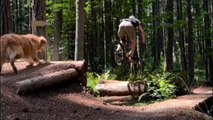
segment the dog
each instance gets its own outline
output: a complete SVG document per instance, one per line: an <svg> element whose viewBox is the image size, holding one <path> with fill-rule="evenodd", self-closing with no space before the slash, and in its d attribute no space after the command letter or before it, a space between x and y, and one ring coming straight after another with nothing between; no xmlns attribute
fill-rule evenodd
<svg viewBox="0 0 213 120"><path fill-rule="evenodd" d="M37 53L45 50L45 47L47 43L47 40L42 36L37 36L33 34L19 35L20 34L8 33L10 34L6 34L0 37L0 51L1 55L0 62L0 75L1 73L2 67L4 63L9 62L10 62L11 66L12 66L13 70L16 74L18 73L17 68L14 63L16 59L23 59L31 65L28 66L33 66L40 63L40 61L37 56Z"/></svg>

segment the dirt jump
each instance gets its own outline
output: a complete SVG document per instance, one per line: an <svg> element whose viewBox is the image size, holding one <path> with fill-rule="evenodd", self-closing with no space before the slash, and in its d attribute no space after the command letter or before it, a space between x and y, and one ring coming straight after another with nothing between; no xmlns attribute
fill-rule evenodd
<svg viewBox="0 0 213 120"><path fill-rule="evenodd" d="M0 120L213 120L213 118L200 110L195 110L195 109L203 106L197 106L208 99L210 102L208 103L213 103L213 88L209 87L201 87L194 89L192 94L177 97L177 98L155 103L145 106L138 106L116 105L111 104L103 101L103 99L95 97L89 93L84 85L85 85L85 76L82 75L82 71L85 72L84 69L79 69L75 66L76 71L74 70L69 71L75 76L80 75L84 77L75 77L70 81L65 81L61 83L56 81L59 79L58 76L66 79L66 75L62 74L53 74L57 77L52 77L50 73L56 72L60 72L61 68L54 66L55 63L44 63L40 65L32 67L26 67L28 63L22 62L15 62L18 69L18 74L14 74L12 69L9 63L3 65L2 72L4 75L0 75L1 85L0 83L1 91L0 102L1 112ZM43 82L31 82L33 81L47 79L45 78L50 78L55 80L53 85ZM22 83L23 80L31 81L30 85L33 87L29 87L27 82ZM23 88L21 92L27 92L24 94L19 94L18 89ZM22 85L26 85L27 87L16 86L17 82ZM62 65L62 68L66 67ZM213 109L210 108L209 111Z"/></svg>

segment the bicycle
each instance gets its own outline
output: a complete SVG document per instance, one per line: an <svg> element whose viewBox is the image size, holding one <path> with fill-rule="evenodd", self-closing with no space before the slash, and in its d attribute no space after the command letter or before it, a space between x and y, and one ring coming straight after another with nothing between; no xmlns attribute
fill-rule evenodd
<svg viewBox="0 0 213 120"><path fill-rule="evenodd" d="M130 62L128 59L129 57L130 45L130 41L127 39L123 39L122 42L120 40L119 42L116 46L116 49L114 53L115 61L118 66L122 66L127 67L130 71L131 73L136 74L142 71L142 67L141 63L137 50L138 49L136 44L136 48L134 52L134 57L133 55L134 62Z"/></svg>

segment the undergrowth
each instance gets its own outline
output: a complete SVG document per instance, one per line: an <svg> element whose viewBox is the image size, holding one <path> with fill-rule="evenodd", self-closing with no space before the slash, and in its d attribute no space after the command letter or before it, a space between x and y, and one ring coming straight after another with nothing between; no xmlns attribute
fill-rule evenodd
<svg viewBox="0 0 213 120"><path fill-rule="evenodd" d="M96 94L98 94L98 92L95 87L101 80L124 80L132 82L142 82L148 86L147 89L148 87L146 94L138 95L133 105L136 104L144 104L149 103L153 101L163 100L172 98L176 97L176 95L182 94L184 90L184 92L188 90L187 86L185 82L184 74L182 73L177 73L163 72L159 70L154 71L150 72L144 72L141 74L134 75L132 74L125 74L121 75L121 73L123 72L114 70L112 71L108 71L104 74L98 75L100 74L94 73L87 73L88 84L86 85ZM123 77L118 77L121 76ZM142 102L144 103L139 103Z"/></svg>

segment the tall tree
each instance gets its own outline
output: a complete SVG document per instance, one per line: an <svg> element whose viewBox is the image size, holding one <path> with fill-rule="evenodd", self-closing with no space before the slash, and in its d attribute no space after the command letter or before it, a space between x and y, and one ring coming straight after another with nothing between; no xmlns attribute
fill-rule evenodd
<svg viewBox="0 0 213 120"><path fill-rule="evenodd" d="M95 0L90 0L91 4L90 5L91 12L88 13L88 15L89 15L86 23L88 27L86 29L86 33L85 33L87 37L86 42L87 40L86 48L85 46L87 52L86 53L88 57L88 61L90 66L91 66L91 70L95 72L98 72L98 66L99 62L98 57L98 50L97 46L99 46L98 43L97 39L98 37L98 29L97 25L98 23L97 19L98 21L97 14L98 16L97 9L97 8L95 4ZM95 51L97 52L94 52Z"/></svg>
<svg viewBox="0 0 213 120"><path fill-rule="evenodd" d="M83 60L84 58L84 0L76 0L76 24L75 39L75 60Z"/></svg>
<svg viewBox="0 0 213 120"><path fill-rule="evenodd" d="M163 44L162 45L163 41L163 34L162 34L163 32L161 27L160 26L161 21L160 12L160 1L158 0L156 0L152 2L153 6L152 4L153 9L152 7L153 11L153 36L152 34L153 38L153 52L154 60L153 69L157 68L158 66L159 68L160 62L160 54L162 50Z"/></svg>
<svg viewBox="0 0 213 120"><path fill-rule="evenodd" d="M204 16L204 34L205 38L206 52L206 62L207 60L206 64L207 62L206 67L206 75L208 79L208 82L209 80L212 84L213 86L213 68L212 53L210 52L212 48L211 35L211 26L209 15L210 15L209 12L208 7L209 3L208 0L203 0L203 8L206 13Z"/></svg>
<svg viewBox="0 0 213 120"><path fill-rule="evenodd" d="M60 58L60 53L59 49L60 47L61 35L62 21L62 11L61 9L57 11L56 10L55 17L55 21L54 30L54 34L53 49L53 54L54 52L53 56L53 60L60 60L61 56Z"/></svg>
<svg viewBox="0 0 213 120"><path fill-rule="evenodd" d="M15 33L19 33L18 24L19 26L19 19L18 21L19 17L19 13L18 15L19 9L18 7L20 6L18 6L19 2L19 0L15 0L15 4L14 2L15 6L14 5L15 16L14 14L15 17L14 24L15 22L14 27L15 30L14 31Z"/></svg>
<svg viewBox="0 0 213 120"><path fill-rule="evenodd" d="M11 11L10 4L10 0L1 0L0 3L0 9L1 7L0 14L0 19L1 17L0 24L0 36L7 33L11 32Z"/></svg>
<svg viewBox="0 0 213 120"><path fill-rule="evenodd" d="M188 26L188 33L187 31L188 35L188 53L189 57L188 55L189 61L188 60L189 65L188 63L189 67L188 65L189 70L189 74L188 85L191 86L193 84L194 80L194 48L193 33L193 22L192 18L191 5L192 0L191 2L191 0L187 0L187 10Z"/></svg>
<svg viewBox="0 0 213 120"><path fill-rule="evenodd" d="M141 65L141 71L144 71L145 65L144 60L144 56L146 45L141 43L143 42L141 41L142 37L140 33L139 35L139 39L137 39L137 44L138 42L137 47L138 48L137 51L140 59ZM143 16L142 18L142 12L144 8L142 7L143 1L144 0L135 0L135 15L138 19L142 21ZM142 28L144 23L140 23L142 24Z"/></svg>
<svg viewBox="0 0 213 120"><path fill-rule="evenodd" d="M156 25L157 21L156 23L157 14L156 16L157 10L156 6L157 7L156 3L157 5L156 1L152 1L152 15L153 19L152 24L153 28L152 32L153 30L152 34L154 35L152 35L153 47L153 56L154 60L153 69L155 69L159 64L159 60L157 55L159 55L156 53L161 51L158 51L159 44L158 46L157 41L158 41L157 38L157 29L156 31L157 27L157 23Z"/></svg>
<svg viewBox="0 0 213 120"><path fill-rule="evenodd" d="M184 34L183 27L181 26L179 26L178 31L178 36L180 51L181 57L180 55L181 61L181 71L186 71L187 69L186 52L185 54L185 43ZM182 11L182 0L177 0L177 20L179 21L183 20Z"/></svg>
<svg viewBox="0 0 213 120"><path fill-rule="evenodd" d="M33 31L36 33L34 34L46 36L46 30L45 25L46 15L45 17L46 11L46 1L44 0L33 0L33 9L32 13L33 11L32 16L33 22L39 21L43 21L41 22L37 22L35 28L36 26L36 31Z"/></svg>
<svg viewBox="0 0 213 120"><path fill-rule="evenodd" d="M46 37L46 15L45 17L46 11L46 1L44 0L33 0L33 4L32 17L32 25L33 29L32 29L34 34L41 36L41 35L45 37ZM46 60L47 58L47 51L42 52L44 53L39 53L39 57Z"/></svg>
<svg viewBox="0 0 213 120"><path fill-rule="evenodd" d="M161 26L162 19L161 16L161 4L160 0L156 0L156 13L157 11L156 15L157 19L156 21L157 29L156 28L157 32L157 37L156 41L158 46L156 49L157 50L156 55L157 60L156 65L159 66L160 64L161 57L160 56L163 50L163 30Z"/></svg>
<svg viewBox="0 0 213 120"><path fill-rule="evenodd" d="M111 1L109 0L103 0L103 15L104 19L103 17L104 23L104 44L105 64L106 65L108 64L109 65L108 63L112 63L112 59L111 59L113 55L113 53L112 48L113 50L112 43L112 37L111 28L112 30L111 23L111 13L110 15L111 9ZM108 66L104 66L106 67Z"/></svg>
<svg viewBox="0 0 213 120"><path fill-rule="evenodd" d="M173 68L173 47L174 37L173 22L174 22L173 17L173 0L167 0L166 11L168 16L167 21L166 21L168 25L167 24L168 29L167 36L168 36L166 44L166 66L165 70L167 71L171 71Z"/></svg>

